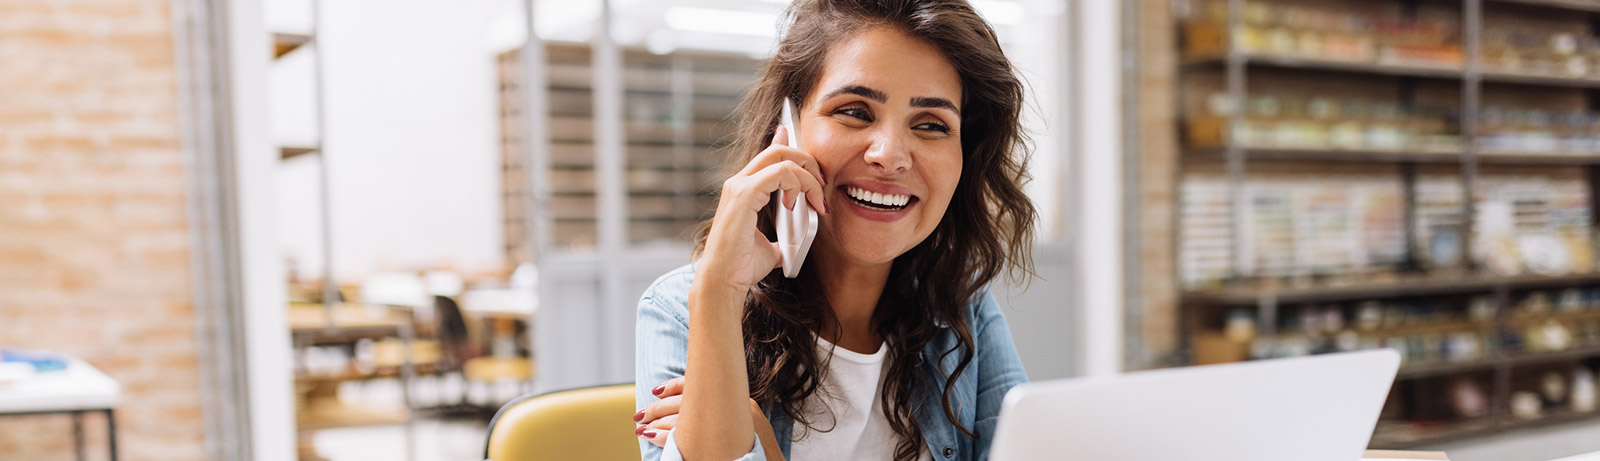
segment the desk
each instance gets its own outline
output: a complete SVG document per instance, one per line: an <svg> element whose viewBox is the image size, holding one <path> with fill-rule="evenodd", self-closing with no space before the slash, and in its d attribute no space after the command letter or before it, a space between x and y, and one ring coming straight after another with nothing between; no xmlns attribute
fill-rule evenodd
<svg viewBox="0 0 1600 461"><path fill-rule="evenodd" d="M120 386L116 381L82 360L71 358L65 370L38 373L32 377L6 385L0 385L0 414L5 416L56 413L69 413L73 415L76 454L79 460L85 459L82 415L87 412L103 412L106 418L110 459L118 460L114 416L114 409L120 399Z"/></svg>
<svg viewBox="0 0 1600 461"><path fill-rule="evenodd" d="M501 357L513 356L516 344L513 335L516 320L529 321L537 311L538 299L532 289L513 289L480 289L465 291L460 297L460 307L464 314L489 319L493 322L491 345L491 355Z"/></svg>
<svg viewBox="0 0 1600 461"><path fill-rule="evenodd" d="M322 304L290 303L287 313L287 320L294 339L302 344L313 343L337 343L365 339L379 339L387 337L405 336L410 326L409 314L392 311L388 308L338 303L333 310L331 325L327 309Z"/></svg>
<svg viewBox="0 0 1600 461"><path fill-rule="evenodd" d="M530 317L536 313L538 306L538 299L532 289L477 289L464 292L460 297L460 306L463 311L484 316L516 318L520 319Z"/></svg>

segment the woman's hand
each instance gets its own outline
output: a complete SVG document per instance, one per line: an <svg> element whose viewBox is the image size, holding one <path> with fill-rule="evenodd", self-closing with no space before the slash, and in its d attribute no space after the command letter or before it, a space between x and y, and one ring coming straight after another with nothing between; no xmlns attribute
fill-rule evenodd
<svg viewBox="0 0 1600 461"><path fill-rule="evenodd" d="M776 243L770 241L757 229L758 213L769 203L774 192L781 190L785 209L793 209L796 193L804 192L807 201L817 213L827 214L824 190L825 179L815 159L803 151L786 145L787 135L780 125L775 133L772 144L752 159L741 171L727 179L723 184L718 205L701 259L696 280L725 282L741 294L781 265L781 254Z"/></svg>
<svg viewBox="0 0 1600 461"><path fill-rule="evenodd" d="M681 405L684 377L679 377L667 381L651 390L660 400L649 405L635 415L636 426L635 435L654 444L664 447L668 433L677 426L678 414ZM752 422L769 460L779 460L783 459L770 423L756 402L751 398L750 405Z"/></svg>

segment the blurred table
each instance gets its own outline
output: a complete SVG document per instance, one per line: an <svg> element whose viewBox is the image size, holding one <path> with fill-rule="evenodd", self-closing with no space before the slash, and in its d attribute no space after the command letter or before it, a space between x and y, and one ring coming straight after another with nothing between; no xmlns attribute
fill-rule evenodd
<svg viewBox="0 0 1600 461"><path fill-rule="evenodd" d="M403 336L402 330L408 330L411 324L409 313L395 311L384 307L341 303L334 306L331 325L328 310L324 304L290 303L287 312L287 322L297 343L311 343L342 342L364 339L377 339Z"/></svg>
<svg viewBox="0 0 1600 461"><path fill-rule="evenodd" d="M120 385L116 381L82 360L71 357L65 370L39 372L30 377L9 383L0 383L0 416L5 416L60 413L69 413L73 415L75 444L77 459L85 459L82 415L87 412L102 412L106 419L110 460L118 459L114 418L114 409L120 400Z"/></svg>
<svg viewBox="0 0 1600 461"><path fill-rule="evenodd" d="M477 289L464 292L460 297L460 307L464 314L482 319L489 319L492 323L492 335L489 340L492 356L505 357L515 356L515 325L517 321L530 322L538 307L538 298L532 289L509 288L511 289Z"/></svg>
<svg viewBox="0 0 1600 461"><path fill-rule="evenodd" d="M519 319L524 319L535 314L538 306L538 298L532 289L513 289L480 289L468 290L460 295L460 306L463 311L487 317L509 317Z"/></svg>
<svg viewBox="0 0 1600 461"><path fill-rule="evenodd" d="M412 384L416 373L411 353L414 342L411 313L382 306L341 303L335 304L331 310L323 303L289 303L286 316L294 346L298 350L315 345L332 345L353 344L362 340L401 339L401 376L403 408L399 411L387 411L354 407L340 403L337 397L338 381L367 379L376 375L359 373L335 376L313 376L306 372L303 364L297 368L297 383L302 385L299 390L297 424L301 430L300 451L302 455L316 452L305 432L327 428L405 423L407 459L415 459L415 423L411 401Z"/></svg>

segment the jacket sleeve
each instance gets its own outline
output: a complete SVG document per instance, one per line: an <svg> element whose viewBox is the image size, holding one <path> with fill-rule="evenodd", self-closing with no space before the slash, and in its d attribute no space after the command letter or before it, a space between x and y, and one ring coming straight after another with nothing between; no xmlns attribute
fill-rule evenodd
<svg viewBox="0 0 1600 461"><path fill-rule="evenodd" d="M678 271L656 281L644 294L639 303L636 324L636 411L658 400L649 390L668 380L685 375L688 330L687 319L687 295L692 278L692 272ZM677 448L674 435L669 432L665 447L658 447L646 440L639 440L642 461L678 461L684 459ZM738 460L743 461L765 461L765 453L758 436L751 451Z"/></svg>
<svg viewBox="0 0 1600 461"><path fill-rule="evenodd" d="M976 351L974 359L978 371L975 428L979 438L974 459L987 460L1003 398L1011 388L1028 380L1004 316L992 293L986 289L977 308L974 330Z"/></svg>

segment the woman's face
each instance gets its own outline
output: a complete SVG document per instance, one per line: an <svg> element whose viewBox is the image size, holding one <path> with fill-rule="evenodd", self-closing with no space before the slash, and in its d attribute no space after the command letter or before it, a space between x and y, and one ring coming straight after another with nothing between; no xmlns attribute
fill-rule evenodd
<svg viewBox="0 0 1600 461"><path fill-rule="evenodd" d="M816 158L826 179L826 202L831 214L821 217L816 247L828 258L856 264L886 264L926 239L941 221L959 182L963 158L960 136L961 83L954 68L935 47L889 27L873 27L830 49L819 79L800 107L797 122L802 148Z"/></svg>

